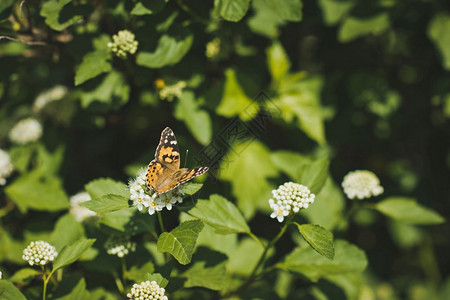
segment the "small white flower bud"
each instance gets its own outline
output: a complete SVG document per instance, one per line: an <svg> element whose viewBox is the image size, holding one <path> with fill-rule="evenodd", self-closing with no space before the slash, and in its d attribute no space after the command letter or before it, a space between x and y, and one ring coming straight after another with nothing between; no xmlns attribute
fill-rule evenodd
<svg viewBox="0 0 450 300"><path fill-rule="evenodd" d="M64 86L58 85L54 87L39 94L37 98L35 100L33 106L33 110L34 112L38 112L42 110L48 103L62 99L67 93L68 91L66 87Z"/></svg>
<svg viewBox="0 0 450 300"><path fill-rule="evenodd" d="M164 85L159 91L159 96L162 100L166 100L170 102L175 98L180 98L183 92L183 90L187 85L186 81L179 81L174 84L170 85Z"/></svg>
<svg viewBox="0 0 450 300"><path fill-rule="evenodd" d="M82 203L88 201L92 200L91 199L90 195L86 192L80 192L70 197L70 212L75 218L78 222L81 222L91 217L93 217L97 215L96 213L85 207L79 205Z"/></svg>
<svg viewBox="0 0 450 300"><path fill-rule="evenodd" d="M136 248L136 243L130 241L130 237L128 236L110 236L105 243L104 247L109 255L115 255L119 257L123 257L127 255L131 252L134 252Z"/></svg>
<svg viewBox="0 0 450 300"><path fill-rule="evenodd" d="M0 185L5 185L6 183L6 178L10 176L14 169L14 167L11 161L9 154L1 149L0 150Z"/></svg>
<svg viewBox="0 0 450 300"><path fill-rule="evenodd" d="M343 189L345 193L349 199L354 199L356 198L361 200L382 194L384 190L380 183L378 178L373 172L365 170L356 170L348 173L344 178L342 184Z"/></svg>
<svg viewBox="0 0 450 300"><path fill-rule="evenodd" d="M314 202L315 196L307 187L300 184L295 183L291 182L287 182L286 184L280 185L278 189L272 191L273 199L269 199L269 205L273 211L271 215L272 219L276 217L279 222L282 222L286 216L287 216L292 212L297 213L302 208L307 208L309 204Z"/></svg>
<svg viewBox="0 0 450 300"><path fill-rule="evenodd" d="M220 52L221 46L221 42L220 38L217 37L207 43L206 48L205 55L208 59L213 60L217 58Z"/></svg>
<svg viewBox="0 0 450 300"><path fill-rule="evenodd" d="M55 247L44 241L36 241L32 242L24 249L22 258L29 262L30 266L37 265L45 265L54 260L58 254L56 251Z"/></svg>
<svg viewBox="0 0 450 300"><path fill-rule="evenodd" d="M165 294L165 289L159 286L156 282L157 281L144 281L146 282L142 282L139 284L134 284L127 296L130 299L134 299L138 300L143 299L166 300L168 300L168 298Z"/></svg>
<svg viewBox="0 0 450 300"><path fill-rule="evenodd" d="M140 211L144 209L144 207L148 209L148 213L151 215L166 208L167 210L171 210L174 204L183 202L183 198L184 194L182 191L181 186L174 189L165 193L157 195L148 189L146 182L146 177L147 169L142 169L138 171L138 176L134 179L129 182L130 198L138 209Z"/></svg>
<svg viewBox="0 0 450 300"><path fill-rule="evenodd" d="M119 31L116 35L113 35L113 42L108 43L108 47L112 49L110 50L115 53L115 55L122 58L126 58L128 53L130 54L134 54L137 50L138 45L138 41L135 40L135 35L131 32L127 30L121 30L123 31Z"/></svg>
<svg viewBox="0 0 450 300"><path fill-rule="evenodd" d="M9 134L9 137L11 141L17 144L22 145L32 142L37 141L42 135L42 126L37 120L32 118L27 118L29 119L24 119L18 122L11 130Z"/></svg>

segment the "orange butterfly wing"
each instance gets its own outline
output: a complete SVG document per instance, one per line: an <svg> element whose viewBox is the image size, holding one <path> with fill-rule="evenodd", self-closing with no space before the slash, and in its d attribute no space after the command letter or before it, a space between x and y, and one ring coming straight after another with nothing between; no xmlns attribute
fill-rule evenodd
<svg viewBox="0 0 450 300"><path fill-rule="evenodd" d="M147 182L147 186L157 194L161 194L169 191L175 188L181 184L188 181L197 176L204 174L208 170L208 166L190 170L185 168L180 169L180 157L178 145L176 138L172 130L168 127L166 127L161 134L160 141L155 153L155 159L150 162L148 169L146 178Z"/></svg>

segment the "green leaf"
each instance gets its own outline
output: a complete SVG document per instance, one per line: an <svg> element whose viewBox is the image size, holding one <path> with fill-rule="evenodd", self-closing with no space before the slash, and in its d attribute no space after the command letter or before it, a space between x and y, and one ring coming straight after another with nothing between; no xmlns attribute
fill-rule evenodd
<svg viewBox="0 0 450 300"><path fill-rule="evenodd" d="M220 290L224 290L228 287L226 285L228 278L226 274L226 263L221 263L216 265L212 267L207 267L205 261L200 261L193 264L194 265L180 276L187 278L184 286L188 288L191 287L204 287L209 289L218 291Z"/></svg>
<svg viewBox="0 0 450 300"><path fill-rule="evenodd" d="M60 167L64 157L64 146L59 146L52 152L48 151L43 145L39 144L37 146L37 165L35 169L34 169L32 173L38 177L40 176L46 178L52 177L58 175L57 173Z"/></svg>
<svg viewBox="0 0 450 300"><path fill-rule="evenodd" d="M232 117L238 115L242 121L249 120L253 118L258 111L258 106L247 96L237 80L236 72L232 69L227 69L225 72L225 85L221 101L219 105L216 109L216 113L223 116L228 117Z"/></svg>
<svg viewBox="0 0 450 300"><path fill-rule="evenodd" d="M2 0L0 3L0 13L2 13L7 9L11 7L14 2L14 0Z"/></svg>
<svg viewBox="0 0 450 300"><path fill-rule="evenodd" d="M136 208L132 207L127 208L116 211L105 213L102 217L99 222L102 225L107 226L107 227L111 233L124 233L131 229L129 225L132 221L136 213Z"/></svg>
<svg viewBox="0 0 450 300"><path fill-rule="evenodd" d="M299 230L303 237L308 243L315 251L331 260L334 258L335 252L333 241L333 237L332 233L327 230L319 225L311 224L307 224L299 225L301 224L296 224Z"/></svg>
<svg viewBox="0 0 450 300"><path fill-rule="evenodd" d="M216 0L215 3L215 7L218 11L220 16L224 18L225 20L233 22L237 22L243 18L248 11L249 5L250 0Z"/></svg>
<svg viewBox="0 0 450 300"><path fill-rule="evenodd" d="M345 293L346 299L359 299L361 294L361 287L365 285L366 279L365 277L358 273L346 273L344 274L330 275L323 277L328 281L341 288L344 293Z"/></svg>
<svg viewBox="0 0 450 300"><path fill-rule="evenodd" d="M65 246L74 242L78 240L84 236L84 229L81 223L77 221L71 214L67 214L59 218L51 235L49 241L53 245L54 245L57 251L59 251Z"/></svg>
<svg viewBox="0 0 450 300"><path fill-rule="evenodd" d="M199 200L194 207L187 213L201 220L205 223L215 228L217 234L245 233L249 233L250 229L241 213L236 206L225 198L217 194L211 195L209 200Z"/></svg>
<svg viewBox="0 0 450 300"><path fill-rule="evenodd" d="M92 200L81 203L80 205L90 209L91 210L100 214L119 210L128 207L128 200L129 198L118 195L113 194L109 194Z"/></svg>
<svg viewBox="0 0 450 300"><path fill-rule="evenodd" d="M302 20L302 4L300 0L285 0L281 1L273 0L265 0L265 2L269 4L274 14L280 16L283 20L288 21L296 22Z"/></svg>
<svg viewBox="0 0 450 300"><path fill-rule="evenodd" d="M338 37L339 41L345 43L353 40L359 37L371 34L375 35L379 35L389 29L390 25L389 18L386 12L380 14L370 18L362 19L351 17L346 18L339 29Z"/></svg>
<svg viewBox="0 0 450 300"><path fill-rule="evenodd" d="M3 261L9 261L19 265L24 263L22 258L22 254L24 249L27 245L28 241L17 241L12 238L9 233L4 230L0 231L0 259Z"/></svg>
<svg viewBox="0 0 450 300"><path fill-rule="evenodd" d="M26 171L28 168L31 160L37 148L33 145L27 145L25 146L15 146L10 148L8 152L9 152L10 157L15 169L22 173Z"/></svg>
<svg viewBox="0 0 450 300"><path fill-rule="evenodd" d="M262 0L264 1L252 1L252 7L255 13L249 20L248 23L249 28L254 32L271 38L276 38L279 34L279 29L277 28L287 23L281 17L273 13L270 3L271 1Z"/></svg>
<svg viewBox="0 0 450 300"><path fill-rule="evenodd" d="M77 274L75 275L64 278L69 282L62 281L55 293L56 294L59 292L66 295L59 297L55 297L54 300L78 300L91 299L90 294L86 289L86 284L85 279ZM66 279L69 278L69 280Z"/></svg>
<svg viewBox="0 0 450 300"><path fill-rule="evenodd" d="M229 257L228 264L228 271L233 274L237 274L247 276L252 272L252 270L256 265L264 250L262 246L254 240L246 237L240 241L239 245L227 256ZM267 259L273 254L273 248L268 252Z"/></svg>
<svg viewBox="0 0 450 300"><path fill-rule="evenodd" d="M198 104L195 99L194 93L190 91L186 91L182 93L182 94L175 108L175 112L174 114L176 118L185 122L188 128L191 133L196 139L199 142L203 145L207 145L211 142L212 134L212 128L211 119L208 113L204 110L200 109Z"/></svg>
<svg viewBox="0 0 450 300"><path fill-rule="evenodd" d="M102 288L98 287L93 290L90 290L89 300L117 300L117 294L113 291L110 289Z"/></svg>
<svg viewBox="0 0 450 300"><path fill-rule="evenodd" d="M144 264L140 266L132 266L126 273L126 278L135 282L141 282L147 280L146 277L147 273L153 273L155 269L153 262L149 261Z"/></svg>
<svg viewBox="0 0 450 300"><path fill-rule="evenodd" d="M77 16L77 13L81 13L79 10L74 8L72 4L71 5L72 0L49 0L42 4L41 13L40 11L41 16L45 18L46 24L50 26L53 30L61 31L82 19L82 14Z"/></svg>
<svg viewBox="0 0 450 300"><path fill-rule="evenodd" d="M25 300L26 300L26 298L20 291L20 290L15 287L11 282L4 280L0 280L0 298L3 299Z"/></svg>
<svg viewBox="0 0 450 300"><path fill-rule="evenodd" d="M355 0L338 0L340 1L332 0L319 0L319 5L322 11L323 18L326 25L331 26L335 25L342 21L356 4Z"/></svg>
<svg viewBox="0 0 450 300"><path fill-rule="evenodd" d="M134 207L130 207L119 210L103 214L99 222L103 226L107 226L102 229L105 229L112 234L118 234L123 233L131 235L136 234L143 232L155 232L154 224L155 218L146 214L141 213Z"/></svg>
<svg viewBox="0 0 450 300"><path fill-rule="evenodd" d="M111 60L111 52L107 45L110 40L108 36L104 35L94 40L94 46L96 46L96 50L92 52L86 54L83 58L81 64L77 67L75 75L75 85L77 86L103 73L108 72L112 70L112 64L107 60Z"/></svg>
<svg viewBox="0 0 450 300"><path fill-rule="evenodd" d="M28 268L23 268L14 273L14 275L9 278L10 281L16 284L20 285L24 285L29 282L35 277L40 274L40 272L34 269Z"/></svg>
<svg viewBox="0 0 450 300"><path fill-rule="evenodd" d="M448 34L450 30L450 14L442 12L436 14L429 23L427 32L429 37L433 42L440 52L442 56L442 62L443 66L446 70L450 70L450 38Z"/></svg>
<svg viewBox="0 0 450 300"><path fill-rule="evenodd" d="M309 78L305 79L303 73L297 73L285 78L280 86L279 91L280 94L279 99L273 101L276 106L281 110L281 116L287 123L291 123L296 117L299 128L312 139L321 144L325 144L325 137L324 122L322 112L322 108L320 104L320 95L323 83L322 79L317 77Z"/></svg>
<svg viewBox="0 0 450 300"><path fill-rule="evenodd" d="M90 195L94 199L99 198L103 196L110 195L118 195L128 199L130 197L130 193L128 187L122 182L116 181L112 179L108 178L100 178L92 181L85 185L85 189Z"/></svg>
<svg viewBox="0 0 450 300"><path fill-rule="evenodd" d="M138 15L151 15L156 13L160 11L164 6L166 2L167 1L161 0L140 0L134 7L131 12L131 14Z"/></svg>
<svg viewBox="0 0 450 300"><path fill-rule="evenodd" d="M315 281L322 277L330 275L357 272L362 272L368 264L365 253L357 247L342 240L337 240L335 243L335 256L333 261L319 254L310 247L304 247L296 249L284 259L284 261L275 265L278 267L289 271L298 272L309 278L310 280Z"/></svg>
<svg viewBox="0 0 450 300"><path fill-rule="evenodd" d="M197 247L204 246L210 249L224 254L230 257L230 253L236 248L237 244L237 234L231 234L225 235L217 234L215 228L207 224L206 223L204 227L196 242ZM195 220L196 218L192 216L187 213L180 213L180 221Z"/></svg>
<svg viewBox="0 0 450 300"><path fill-rule="evenodd" d="M86 250L92 246L96 239L80 239L72 244L64 247L58 255L53 263L53 271L63 267L72 263L79 259L79 258Z"/></svg>
<svg viewBox="0 0 450 300"><path fill-rule="evenodd" d="M317 195L321 190L325 184L328 177L329 158L322 158L317 160L316 160L309 164L305 165L300 174L299 183L303 184L309 188L311 192Z"/></svg>
<svg viewBox="0 0 450 300"><path fill-rule="evenodd" d="M168 31L173 24L174 24L176 19L179 14L179 11L176 10L167 17L166 17L164 21L163 21L156 26L156 31L162 33ZM152 1L154 0L149 0ZM162 0L165 1L167 0Z"/></svg>
<svg viewBox="0 0 450 300"><path fill-rule="evenodd" d="M150 68L159 68L178 63L187 53L190 49L193 41L193 35L185 30L180 30L162 35L157 44L155 51L151 52L141 51L137 54L136 61L138 65Z"/></svg>
<svg viewBox="0 0 450 300"><path fill-rule="evenodd" d="M192 195L196 193L202 188L203 184L199 183L195 183L189 182L187 183L182 185L181 188L183 193L188 195Z"/></svg>
<svg viewBox="0 0 450 300"><path fill-rule="evenodd" d="M304 155L294 152L281 150L281 151L272 152L270 155L270 159L273 164L281 171L285 173L289 176L291 180L296 181L300 180L301 171L305 168L306 165L311 164L312 160Z"/></svg>
<svg viewBox="0 0 450 300"><path fill-rule="evenodd" d="M331 230L341 224L343 216L343 212L345 203L345 199L343 195L341 187L335 184L330 176L320 193L316 195L316 201L305 210L302 211L302 214L306 216L308 220L312 223L319 224L329 230Z"/></svg>
<svg viewBox="0 0 450 300"><path fill-rule="evenodd" d="M404 222L412 224L430 225L439 224L446 222L444 218L436 212L428 208L424 207L417 203L415 199L404 197L390 197L376 204L375 207L378 211L393 219Z"/></svg>
<svg viewBox="0 0 450 300"><path fill-rule="evenodd" d="M128 84L122 74L116 71L111 71L104 77L100 84L96 85L94 89L90 90L82 90L80 93L80 98L82 107L85 108L91 107L96 108L99 110L117 109L129 101L129 94L130 88Z"/></svg>
<svg viewBox="0 0 450 300"><path fill-rule="evenodd" d="M77 67L75 75L75 85L79 85L90 79L94 78L103 73L108 72L112 69L112 64L107 60L111 60L111 51L107 44L111 41L109 36L105 35L101 35L98 37L93 39L92 43L95 50L92 52L85 54L80 65Z"/></svg>
<svg viewBox="0 0 450 300"><path fill-rule="evenodd" d="M147 274L146 279L146 280L151 281L156 281L156 282L160 287L165 288L167 285L169 281L159 273L155 273L151 274Z"/></svg>
<svg viewBox="0 0 450 300"><path fill-rule="evenodd" d="M190 263L193 253L195 245L197 239L199 234L204 226L203 222L199 220L195 220L193 221L187 221L182 223L176 228L169 232L163 232L158 239L157 244L157 248L159 252L168 252L181 264L185 265Z"/></svg>
<svg viewBox="0 0 450 300"><path fill-rule="evenodd" d="M423 242L425 235L424 231L416 226L402 222L396 221L390 221L389 226L390 232L392 236L392 240L401 248L410 248L419 245Z"/></svg>
<svg viewBox="0 0 450 300"><path fill-rule="evenodd" d="M280 42L275 42L267 49L266 53L267 57L267 61L269 68L273 81L277 82L281 80L288 72L290 68L291 64L289 58Z"/></svg>
<svg viewBox="0 0 450 300"><path fill-rule="evenodd" d="M59 178L55 177L42 178L39 173L39 169L21 176L11 184L6 187L5 191L8 196L18 207L21 212L25 212L30 209L45 211L56 211L68 208L69 206L69 201L65 192L62 188L62 184Z"/></svg>
<svg viewBox="0 0 450 300"><path fill-rule="evenodd" d="M246 144L234 144L231 151L225 157L221 166L220 178L232 183L232 190L233 194L237 199L237 206L248 220L255 212L257 208L268 208L268 199L270 198L273 185L267 181L269 177L276 177L278 174L276 167L270 162L270 154L267 148L256 140Z"/></svg>
<svg viewBox="0 0 450 300"><path fill-rule="evenodd" d="M252 1L252 7L255 12L254 16L248 22L249 26L253 32L265 35L266 36L274 38L279 34L279 27L284 25L290 21L296 22L301 20L302 16L302 4L300 0L286 0L282 1L274 0L260 0L258 1Z"/></svg>

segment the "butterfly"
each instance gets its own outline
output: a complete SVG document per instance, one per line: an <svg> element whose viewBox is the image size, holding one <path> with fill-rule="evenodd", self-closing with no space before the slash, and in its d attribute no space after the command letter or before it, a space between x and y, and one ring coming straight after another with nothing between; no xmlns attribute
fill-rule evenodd
<svg viewBox="0 0 450 300"><path fill-rule="evenodd" d="M180 168L180 155L177 140L172 130L168 126L162 131L158 147L155 152L155 159L149 163L146 177L147 187L158 195L169 191L190 180L195 177L203 174L208 171L208 167L202 167L190 170L186 168Z"/></svg>

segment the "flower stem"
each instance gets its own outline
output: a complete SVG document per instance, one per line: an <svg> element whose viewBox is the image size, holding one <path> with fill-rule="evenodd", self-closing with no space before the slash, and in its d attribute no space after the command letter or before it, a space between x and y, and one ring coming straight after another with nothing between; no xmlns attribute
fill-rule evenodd
<svg viewBox="0 0 450 300"><path fill-rule="evenodd" d="M257 242L264 248L266 247L265 243L254 234L251 232L250 232L247 234Z"/></svg>
<svg viewBox="0 0 450 300"><path fill-rule="evenodd" d="M115 271L114 273L114 277L116 285L119 291L123 296L124 294L124 290L125 292L123 284L119 277L117 275Z"/></svg>
<svg viewBox="0 0 450 300"><path fill-rule="evenodd" d="M157 214L160 227L161 231L162 232L166 232L163 221L161 212L158 211Z"/></svg>
<svg viewBox="0 0 450 300"><path fill-rule="evenodd" d="M45 274L43 278L44 279L43 286L43 295L42 299L45 300L46 300L46 293L48 281L46 276L45 278Z"/></svg>
<svg viewBox="0 0 450 300"><path fill-rule="evenodd" d="M347 228L350 221L350 219L355 212L361 207L361 204L357 201L352 201L352 203L350 207L346 212L347 213L343 214L338 222L336 227L341 230L345 230Z"/></svg>
<svg viewBox="0 0 450 300"><path fill-rule="evenodd" d="M160 227L161 231L162 232L166 232L166 230L164 226L162 215L162 213L158 211L157 214ZM165 262L169 261L170 257L168 253L166 252L164 252L164 260Z"/></svg>
<svg viewBox="0 0 450 300"><path fill-rule="evenodd" d="M63 269L61 268L62 269L58 269L56 274L57 278L57 282L60 282L62 279L63 273Z"/></svg>
<svg viewBox="0 0 450 300"><path fill-rule="evenodd" d="M46 298L47 286L50 279L51 279L54 272L54 270L52 270L48 275L46 268L43 266L41 266L43 271L43 295L42 299L45 300L46 300Z"/></svg>
<svg viewBox="0 0 450 300"><path fill-rule="evenodd" d="M122 279L124 283L125 281L125 277L126 279L127 273L126 262L124 257L121 258L122 274Z"/></svg>
<svg viewBox="0 0 450 300"><path fill-rule="evenodd" d="M181 1L183 0L176 0L177 5L185 12L191 16L196 21L205 25L209 25L210 21L206 19L199 16L186 5Z"/></svg>
<svg viewBox="0 0 450 300"><path fill-rule="evenodd" d="M291 215L287 217L286 221L278 234L266 245L262 254L247 280L235 290L235 294L246 289L254 280L254 279L259 276L256 274L261 265L264 263L267 253L284 234L286 231L291 219L292 219L292 215ZM264 273L264 270L261 272Z"/></svg>
<svg viewBox="0 0 450 300"><path fill-rule="evenodd" d="M252 278L256 273L262 263L263 263L266 256L268 252L273 246L284 234L287 228L290 223L291 215L286 221L280 231L266 246L263 253L258 262L254 268L249 278Z"/></svg>
<svg viewBox="0 0 450 300"><path fill-rule="evenodd" d="M6 207L1 208L0 211L0 218L1 218L7 214L14 209L14 204L11 202L7 202L5 206Z"/></svg>

